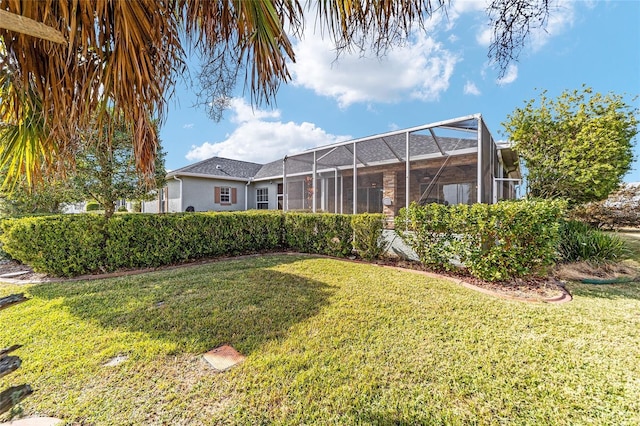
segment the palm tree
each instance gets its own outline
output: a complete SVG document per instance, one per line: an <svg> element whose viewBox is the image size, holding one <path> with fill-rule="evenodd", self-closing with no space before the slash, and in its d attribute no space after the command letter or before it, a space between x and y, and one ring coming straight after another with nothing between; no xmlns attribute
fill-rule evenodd
<svg viewBox="0 0 640 426"><path fill-rule="evenodd" d="M290 80L286 62L295 60L290 36L297 37L304 31L305 15L316 14L316 23L333 38L339 49L359 48L366 39L379 52L409 36L413 28L421 26L436 9L447 6L448 0L318 0L304 6L297 0L0 0L0 153L0 167L9 166L9 177L25 174L30 178L70 158L78 129L84 129L98 114L98 128L105 127L99 122L109 120L109 108L135 127L134 149L138 170L152 177L157 143L153 120L162 123L175 81L185 69L185 49L193 46L230 71L226 78L235 78L242 68L254 101L271 101L280 83ZM493 0L493 10L496 30L518 35L517 30L528 32L530 22L538 15L543 23L551 0ZM515 40L496 38L499 51L508 50Z"/></svg>

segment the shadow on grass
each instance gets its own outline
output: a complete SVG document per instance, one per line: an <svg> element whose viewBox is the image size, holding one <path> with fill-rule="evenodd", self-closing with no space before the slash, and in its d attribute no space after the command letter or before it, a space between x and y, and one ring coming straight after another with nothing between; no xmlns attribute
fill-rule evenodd
<svg viewBox="0 0 640 426"><path fill-rule="evenodd" d="M611 299L627 299L640 300L640 281L632 281L634 282L629 282L613 284L586 284L578 282L571 282L568 287L572 295L576 296L592 298Z"/></svg>
<svg viewBox="0 0 640 426"><path fill-rule="evenodd" d="M151 338L174 343L178 352L202 352L223 344L230 344L244 354L249 354L267 341L282 338L293 325L317 314L335 290L329 285L276 269L281 266L301 259L291 256L269 256L249 259L232 260L201 266L115 279L85 282L47 284L31 287L30 292L34 297L46 299L62 299L62 306L81 319L99 323L102 327L132 332L142 332Z"/></svg>

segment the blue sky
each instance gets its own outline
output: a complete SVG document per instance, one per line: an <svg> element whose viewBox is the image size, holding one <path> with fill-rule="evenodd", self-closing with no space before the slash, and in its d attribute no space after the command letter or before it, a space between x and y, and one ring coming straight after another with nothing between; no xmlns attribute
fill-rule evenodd
<svg viewBox="0 0 640 426"><path fill-rule="evenodd" d="M640 1L561 1L552 13L545 31L534 31L526 46L501 81L496 69L490 66L487 56L490 34L483 0L469 1L453 0L447 16L437 15L428 23L428 34L418 34L402 48L397 48L382 58L359 54L343 55L336 61L330 42L307 30L304 39L295 42L297 64L291 64L292 81L280 87L274 107L251 107L248 92L245 97L241 86L220 123L210 120L203 108L193 107L196 102L196 90L184 82L179 83L169 105L167 119L161 131L167 170L175 169L215 155L242 160L265 163L302 150L346 139L351 139L481 112L496 140L505 139L501 124L511 112L544 89L554 98L564 90L579 89L584 84L599 92L625 94L628 103L640 109L640 101L632 98L640 93ZM640 182L640 146L636 146L633 169L624 179L628 182ZM194 77L197 70L197 60L190 67Z"/></svg>

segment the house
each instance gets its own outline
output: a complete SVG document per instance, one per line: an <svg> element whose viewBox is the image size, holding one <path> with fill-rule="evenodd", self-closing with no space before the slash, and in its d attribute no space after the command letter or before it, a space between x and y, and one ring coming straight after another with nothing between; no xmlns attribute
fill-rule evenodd
<svg viewBox="0 0 640 426"><path fill-rule="evenodd" d="M391 221L401 208L415 201L422 203L436 202L445 204L470 203L494 203L502 199L516 198L516 188L521 178L518 158L507 143L495 143L480 114L467 116L310 149L263 165L218 157L214 157L168 173L168 184L160 191L156 200L144 203L143 212L216 211L263 209L299 210L344 213L383 212Z"/></svg>

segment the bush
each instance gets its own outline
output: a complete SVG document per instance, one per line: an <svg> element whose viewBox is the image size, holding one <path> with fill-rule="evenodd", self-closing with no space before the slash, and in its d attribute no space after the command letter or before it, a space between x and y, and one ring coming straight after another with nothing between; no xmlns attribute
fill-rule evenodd
<svg viewBox="0 0 640 426"><path fill-rule="evenodd" d="M369 260L381 257L387 247L382 239L382 234L384 227L385 216L382 214L364 214L359 214L351 216L351 225L353 232L353 247L360 257Z"/></svg>
<svg viewBox="0 0 640 426"><path fill-rule="evenodd" d="M148 215L119 215L109 220L107 231L108 237L106 249L107 263L111 269L126 267L152 267L205 257L227 255L235 255L280 248L282 243L282 214L275 212L264 213L242 212L215 213Z"/></svg>
<svg viewBox="0 0 640 426"><path fill-rule="evenodd" d="M574 220L569 220L561 223L560 234L560 239L558 247L558 253L560 260L565 262L586 261L596 262L607 261L614 261L619 259L627 253L627 249L625 243L619 238L605 233L595 229L584 223Z"/></svg>
<svg viewBox="0 0 640 426"><path fill-rule="evenodd" d="M439 270L450 270L455 268L453 262L456 256L455 247L457 227L454 218L454 208L434 203L423 207L413 203L408 209L402 208L395 218L395 231L416 253L422 263L430 269Z"/></svg>
<svg viewBox="0 0 640 426"><path fill-rule="evenodd" d="M139 213L142 211L142 203L139 201L134 201L132 204L132 212Z"/></svg>
<svg viewBox="0 0 640 426"><path fill-rule="evenodd" d="M123 206L118 207L117 212L128 212L128 211L127 207L123 205Z"/></svg>
<svg viewBox="0 0 640 426"><path fill-rule="evenodd" d="M453 269L459 261L474 277L491 281L502 281L538 273L554 263L558 238L559 221L563 214L565 206L561 201L506 201L491 205L484 204L444 206L436 204L421 206L414 203L407 209L402 209L396 220L396 229L399 234L416 252L424 265L437 269ZM408 232L401 232L406 227Z"/></svg>
<svg viewBox="0 0 640 426"><path fill-rule="evenodd" d="M327 214L312 214L252 211L225 213L183 213L156 215L120 214L107 220L97 215L61 215L33 218L9 219L2 222L0 239L5 250L14 258L33 267L36 271L57 275L70 276L97 271L110 271L124 268L153 267L206 257L234 255L286 248L303 252L324 254L343 257L351 254L353 233L359 236L357 246L362 257L371 258L380 254L379 239L382 228L382 215L364 215L358 216Z"/></svg>
<svg viewBox="0 0 640 426"><path fill-rule="evenodd" d="M100 210L101 208L101 206L96 202L89 202L86 204L85 211L87 212Z"/></svg>
<svg viewBox="0 0 640 426"><path fill-rule="evenodd" d="M33 217L6 220L2 222L2 234L0 238L3 245L3 249L15 259L32 267L35 271L49 273L62 276L72 276L94 271L102 268L105 237L103 233L104 227L104 220L101 216L87 215L57 215L55 216Z"/></svg>
<svg viewBox="0 0 640 426"><path fill-rule="evenodd" d="M329 255L340 257L348 256L352 250L352 242L351 215L323 213L319 214L301 213L287 213L284 217L284 242L287 248L302 252Z"/></svg>

